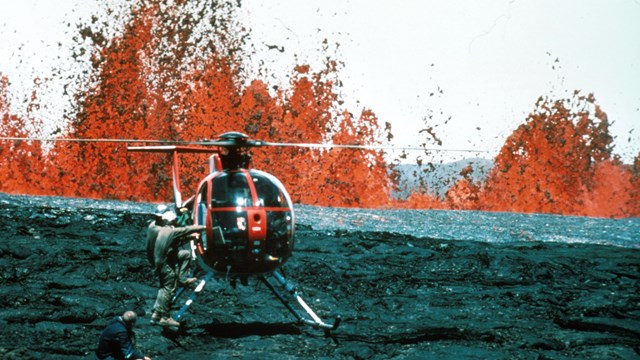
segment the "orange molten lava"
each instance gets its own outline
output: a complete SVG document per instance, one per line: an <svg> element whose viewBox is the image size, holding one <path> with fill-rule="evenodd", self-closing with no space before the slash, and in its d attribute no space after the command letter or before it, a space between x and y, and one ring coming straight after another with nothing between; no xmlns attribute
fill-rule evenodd
<svg viewBox="0 0 640 360"><path fill-rule="evenodd" d="M79 99L77 113L68 137L80 139L141 139L186 140L211 139L226 131L242 131L255 138L278 142L347 142L376 143L381 136L374 113L366 111L356 120L347 113L335 114L337 62L327 59L324 69L314 73L308 66L296 66L289 92L278 91L273 97L263 82L255 80L244 86L240 73L241 62L236 58L241 51L245 31L232 18L234 5L207 1L180 2L171 6L163 1L151 1L133 9L131 19L121 35L106 43L103 31L94 24L79 29L83 39L92 40L97 50L91 59L94 70L93 80ZM38 193L99 198L164 201L170 198L169 160L166 156L128 153L124 144L57 142L48 154L47 161L43 161L38 144L16 143L2 149L9 171L3 173L2 190L7 192ZM328 150L318 151L285 148L255 151L254 166L274 174L287 186L295 201L310 204L344 206L381 206L387 204L390 185L381 152ZM181 165L185 192L195 187L207 170L203 156L184 156ZM27 136L21 120L9 114L6 95L3 100L3 136ZM202 11L188 12L197 2ZM46 164L46 173L34 170ZM6 94L6 80L2 88Z"/></svg>
<svg viewBox="0 0 640 360"><path fill-rule="evenodd" d="M639 215L638 200L638 173L633 173L632 169L621 164L617 158L612 158L612 138L609 134L607 116L595 103L593 96L582 97L576 93L572 99L552 101L542 98L538 100L536 112L510 136L497 157L489 178L479 191L480 208L487 210L552 213L618 217Z"/></svg>
<svg viewBox="0 0 640 360"><path fill-rule="evenodd" d="M293 69L289 90L275 89L272 93L263 81L242 79L242 58L248 56L242 49L248 31L234 20L235 4L202 0L169 2L158 0L144 2L133 9L123 32L109 41L97 21L80 28L81 39L93 42L95 50L91 59L93 69L78 100L68 137L79 139L106 138L180 140L211 139L226 131L241 131L253 138L277 142L361 144L380 144L390 127L381 128L374 113L368 109L356 117L338 107L338 64L329 57L320 71L303 64ZM640 216L640 153L633 166L624 165L613 155L607 119L592 97L582 97L577 94L572 99L557 101L540 99L533 114L507 139L486 182L476 184L469 175L474 170L469 167L461 171L462 178L448 190L444 199L428 194L426 189L418 189L405 200L391 199L396 176L384 159L382 152L369 150L314 150L294 148L259 148L254 151L254 167L272 173L284 183L296 203L357 207L397 207L554 213L612 217ZM125 144L86 142L56 142L46 155L38 142L0 142L0 192L40 194L166 202L170 199L170 159L166 155L129 153ZM0 77L0 128L4 137L27 137L26 124L38 129L37 119L28 121L10 113L7 79ZM182 158L183 192L189 196L207 170L206 157L193 155Z"/></svg>

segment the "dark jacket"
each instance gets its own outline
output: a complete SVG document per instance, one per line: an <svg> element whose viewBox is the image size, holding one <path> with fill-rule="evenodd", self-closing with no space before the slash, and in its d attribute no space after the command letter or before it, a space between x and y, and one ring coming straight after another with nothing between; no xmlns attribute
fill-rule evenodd
<svg viewBox="0 0 640 360"><path fill-rule="evenodd" d="M103 331L100 337L98 346L95 353L97 359L141 359L145 357L142 353L135 349L134 342L134 338L135 336L133 332L122 319L122 317L117 316L109 323Z"/></svg>

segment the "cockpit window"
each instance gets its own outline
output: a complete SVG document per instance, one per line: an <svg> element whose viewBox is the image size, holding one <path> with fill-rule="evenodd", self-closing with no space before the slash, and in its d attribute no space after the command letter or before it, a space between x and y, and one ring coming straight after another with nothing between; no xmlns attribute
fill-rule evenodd
<svg viewBox="0 0 640 360"><path fill-rule="evenodd" d="M223 173L213 179L211 191L212 191L211 205L213 208L234 207L249 207L254 205L251 197L251 193L244 173L240 172L232 172L230 173Z"/></svg>
<svg viewBox="0 0 640 360"><path fill-rule="evenodd" d="M269 207L288 207L287 201L284 195L277 185L263 175L252 172L251 174L254 184L259 202L258 206Z"/></svg>

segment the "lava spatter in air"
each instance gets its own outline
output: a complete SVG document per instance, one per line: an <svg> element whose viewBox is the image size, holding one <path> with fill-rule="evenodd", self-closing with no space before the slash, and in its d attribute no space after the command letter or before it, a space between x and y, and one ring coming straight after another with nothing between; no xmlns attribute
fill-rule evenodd
<svg viewBox="0 0 640 360"><path fill-rule="evenodd" d="M495 165L486 181L479 190L480 208L487 210L568 214L596 216L638 216L640 209L637 205L637 177L628 166L624 166L612 153L612 138L609 133L609 123L606 115L595 102L593 95L583 96L576 93L572 98L554 101L543 98L539 99L535 110L525 123L518 127L508 139L495 160Z"/></svg>
<svg viewBox="0 0 640 360"><path fill-rule="evenodd" d="M46 171L46 160L43 155L41 144L33 141L18 141L14 142L0 142L0 189L13 192L38 195L39 194L47 194L48 188L43 184L32 180L49 176ZM8 78L0 73L0 130L3 136L22 138L28 136L26 120L10 112L10 103L8 93ZM34 94L31 99L31 104L35 104ZM30 113L31 106L27 109Z"/></svg>
<svg viewBox="0 0 640 360"><path fill-rule="evenodd" d="M321 70L302 64L292 70L289 89L270 91L267 82L243 77L243 63L251 54L244 43L251 32L236 20L237 3L200 0L172 2L158 0L130 2L126 14L110 13L119 19L128 19L120 32L109 27L109 21L92 20L78 27L77 53L81 54L89 47L91 71L87 77L77 77L81 89L68 116L71 120L65 138L126 138L170 140L190 140L211 139L226 131L241 131L254 138L277 142L327 142L374 145L391 136L389 127L381 128L373 111L365 110L358 117L339 107L339 62L327 57ZM633 166L622 164L614 154L608 120L592 96L576 96L563 100L540 99L533 113L508 139L495 160L495 165L486 181L473 180L473 167L465 168L443 197L435 195L423 184L402 200L392 197L398 175L386 161L382 152L370 150L259 148L254 150L254 167L270 172L284 183L296 203L358 207L396 207L531 212L617 217L640 216L640 154ZM37 142L0 142L0 191L6 192L152 201L167 201L171 198L168 156L129 152L123 144L57 142L45 153ZM10 112L7 78L2 78L0 85L0 109L2 135L20 137L32 134L24 129L38 127L39 118L22 118ZM190 155L181 159L184 193L194 188L207 170L204 156ZM36 94L30 101L37 103Z"/></svg>
<svg viewBox="0 0 640 360"><path fill-rule="evenodd" d="M88 41L94 49L91 57L92 71L77 102L76 112L68 136L80 139L115 138L138 139L185 140L209 139L227 131L242 131L255 138L273 141L308 142L338 141L375 143L380 135L374 114L366 111L357 121L346 113L336 113L337 62L328 58L323 69L314 71L305 65L295 67L290 91L271 95L261 80L246 81L241 73L244 40L248 33L234 18L235 3L204 1L177 2L147 1L131 5L131 15L122 32L109 41L106 34L113 31L98 21L80 25L80 48ZM155 201L165 201L171 197L168 158L161 155L131 154L122 144L59 142L49 151L48 172L56 176L43 177L25 170L25 183L38 184L47 192L58 195ZM338 150L269 149L255 152L255 166L272 173L283 181L297 202L322 205L379 207L387 202L389 185L382 153L371 151L342 152ZM205 158L193 155L181 159L185 189L193 189L206 171ZM29 186L17 187L10 183L3 183L3 191L29 192ZM28 168L30 163L41 164L41 159L25 158L16 152L20 164Z"/></svg>

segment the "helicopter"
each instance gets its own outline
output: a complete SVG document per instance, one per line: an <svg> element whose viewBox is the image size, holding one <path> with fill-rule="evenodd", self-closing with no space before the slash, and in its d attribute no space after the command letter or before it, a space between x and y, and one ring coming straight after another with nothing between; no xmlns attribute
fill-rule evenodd
<svg viewBox="0 0 640 360"><path fill-rule="evenodd" d="M219 136L216 140L201 142L208 147L188 145L128 146L128 151L169 153L172 157L172 177L175 209L189 209L193 224L206 226L199 237L191 240L191 247L198 269L205 274L174 317L178 322L208 282L215 276L228 279L234 287L238 279L245 285L249 276L254 276L265 285L299 322L329 331L337 329L342 319L338 316L332 324L323 321L302 298L293 284L289 282L280 269L292 255L295 241L295 215L291 199L283 184L274 175L252 168L250 149L268 144L250 139L247 135L239 132L228 132ZM179 155L185 153L209 153L209 173L200 182L194 195L184 201L180 185ZM186 288L179 288L174 297L175 302Z"/></svg>

